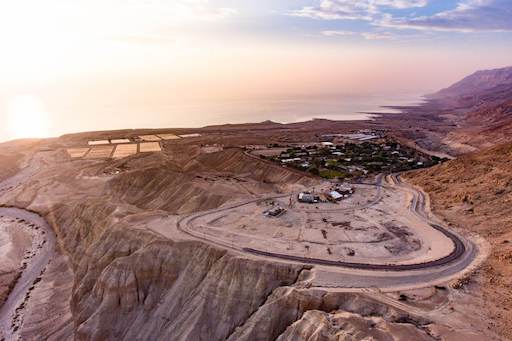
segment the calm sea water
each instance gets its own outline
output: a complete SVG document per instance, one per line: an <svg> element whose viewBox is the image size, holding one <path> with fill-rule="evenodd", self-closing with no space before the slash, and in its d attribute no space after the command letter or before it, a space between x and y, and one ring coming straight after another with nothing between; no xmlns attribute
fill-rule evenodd
<svg viewBox="0 0 512 341"><path fill-rule="evenodd" d="M386 95L364 96L343 96L327 98L306 98L275 100L263 100L208 102L174 105L154 105L147 103L140 105L113 105L106 107L92 105L85 108L47 108L46 113L48 124L45 136L57 136L68 133L87 131L141 128L190 128L221 124L252 123L270 120L282 123L289 123L321 118L336 120L364 120L370 117L366 112L394 112L381 107L389 105L407 105L419 103L422 98L416 94L401 94L392 96ZM12 132L4 131L0 128L0 141L5 141L21 135L13 136Z"/></svg>

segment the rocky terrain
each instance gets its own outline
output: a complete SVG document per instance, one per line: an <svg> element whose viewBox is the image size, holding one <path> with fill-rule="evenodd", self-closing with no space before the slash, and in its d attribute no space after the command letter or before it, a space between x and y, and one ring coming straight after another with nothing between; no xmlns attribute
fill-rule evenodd
<svg viewBox="0 0 512 341"><path fill-rule="evenodd" d="M465 154L454 160L430 169L411 173L408 178L426 190L431 196L435 212L457 226L469 231L477 232L489 241L492 251L484 266L466 283L468 291L481 298L485 309L494 322L490 328L496 329L507 338L512 338L511 319L512 302L509 296L511 290L510 281L512 274L512 251L511 247L512 231L512 143L512 67L494 70L479 71L450 87L430 96L430 100L421 110L435 105L439 108L433 111L446 122L454 122L454 127L442 133L437 132L437 147L455 154Z"/></svg>
<svg viewBox="0 0 512 341"><path fill-rule="evenodd" d="M280 193L291 189L314 185L318 180L298 172L247 155L239 148L227 148L211 153L200 147L216 139L215 135L193 143L165 142L161 153L138 154L121 160L70 160L63 148L84 140L77 136L43 142L14 178L3 183L12 187L0 195L1 205L21 207L41 214L49 223L56 236L56 254L31 286L30 293L16 311L15 333L22 339L67 340L137 340L160 339L187 340L358 340L372 337L379 340L432 340L454 334L467 339L484 336L499 339L492 331L486 331L481 323L475 321L470 328L460 325L450 328L444 318L456 316L449 310L424 316L409 305L399 306L397 298L358 292L336 292L310 287L311 266L295 263L270 261L239 254L190 238L174 228L179 215L221 206L229 201L252 198L263 193ZM427 309L444 309L452 306L451 299L436 288L433 293L416 299L408 292L414 304L426 304ZM468 313L461 310L459 320L468 319Z"/></svg>
<svg viewBox="0 0 512 341"><path fill-rule="evenodd" d="M458 155L512 141L510 132L512 124L511 106L512 92L512 67L499 69L479 71L469 76L449 87L426 97L426 102L421 105L412 107L402 107L403 113L396 115L385 115L377 120L386 122L390 125L397 120L403 120L402 124L395 125L397 135L415 142L421 147L431 150L446 152L453 155Z"/></svg>
<svg viewBox="0 0 512 341"><path fill-rule="evenodd" d="M504 340L512 338L510 326L512 304L509 297L512 268L511 174L512 146L507 144L492 147L495 143L508 141L510 98L506 101L510 69L480 73L435 96L422 106L396 116L384 116L371 122L335 122L324 120L284 125L266 121L260 124L213 126L198 130L124 131L74 134L55 139L2 144L0 152L0 206L15 206L40 215L49 223L48 233L55 234L55 253L36 279L27 284L29 292L15 308L16 314L12 324L9 315L4 322L20 340L311 340ZM439 152L460 153L488 147L493 148L471 153L432 168L407 174L407 180L428 191L435 212L460 233L477 233L490 243L490 256L476 272L438 281L438 285L394 290L312 287L316 269L311 265L256 257L217 246L189 236L176 228L178 222L187 215L270 194L280 194L315 186L320 179L246 154L241 145L320 141L325 133L343 133L363 128L384 130L408 143ZM161 142L162 152L137 154L121 159L70 159L65 148L87 145L87 140L116 136L128 138L147 133L187 133L200 131L201 138ZM34 245L29 239L14 236L13 231L19 232L15 221L4 219L1 223L0 250L8 250L11 263L4 285L4 299L13 276L20 270L27 249L33 251ZM483 244L480 253L482 260L487 253Z"/></svg>
<svg viewBox="0 0 512 341"><path fill-rule="evenodd" d="M431 196L435 212L454 224L464 229L476 232L487 239L492 247L492 252L483 267L466 283L468 291L473 293L477 296L482 295L487 310L493 321L491 328L496 328L500 333L508 338L512 338L512 326L509 322L512 318L512 300L510 296L512 288L510 279L512 275L512 144L505 144L482 151L469 154L430 169L412 173L408 176L410 180L424 188Z"/></svg>
<svg viewBox="0 0 512 341"><path fill-rule="evenodd" d="M20 265L27 255L32 241L30 233L21 223L14 221L4 216L0 216L0 256L2 260L2 263L0 267L0 306L4 303L19 276L21 272Z"/></svg>

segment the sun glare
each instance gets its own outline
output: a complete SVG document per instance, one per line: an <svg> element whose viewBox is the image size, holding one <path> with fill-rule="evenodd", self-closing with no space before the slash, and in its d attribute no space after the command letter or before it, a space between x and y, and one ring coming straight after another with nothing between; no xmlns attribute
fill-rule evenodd
<svg viewBox="0 0 512 341"><path fill-rule="evenodd" d="M26 138L47 137L49 134L49 118L42 101L38 97L30 95L21 95L15 97L8 102L7 109L8 129L11 135L16 138Z"/></svg>

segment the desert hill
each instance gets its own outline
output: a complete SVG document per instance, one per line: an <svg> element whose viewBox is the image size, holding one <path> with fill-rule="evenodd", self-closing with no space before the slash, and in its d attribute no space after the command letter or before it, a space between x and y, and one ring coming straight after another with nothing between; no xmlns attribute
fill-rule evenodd
<svg viewBox="0 0 512 341"><path fill-rule="evenodd" d="M504 86L512 86L512 67L506 67L504 68L478 71L473 74L468 76L447 88L429 96L432 98L442 99L450 97L455 97L474 96L480 94L491 93Z"/></svg>
<svg viewBox="0 0 512 341"><path fill-rule="evenodd" d="M465 155L441 165L425 170L409 174L408 179L423 188L430 194L435 212L457 226L485 237L492 247L492 252L485 264L471 284L473 292L481 292L486 302L485 308L490 312L490 316L497 322L496 326L507 338L512 338L512 327L510 323L512 316L512 301L510 294L512 287L510 280L512 276L512 144L504 144L493 148Z"/></svg>
<svg viewBox="0 0 512 341"><path fill-rule="evenodd" d="M238 198L246 198L255 194L270 192L278 192L287 187L312 184L316 181L306 175L283 168L245 155L241 149L229 149L215 153L201 153L198 146L185 146L175 145L166 147L166 154L149 155L110 165L109 170L117 169L123 172L122 176L116 177L109 183L112 194L124 201L145 209L161 209L176 214L188 213L215 208L220 206L226 202Z"/></svg>
<svg viewBox="0 0 512 341"><path fill-rule="evenodd" d="M385 115L379 119L389 126L398 121L402 122L394 124L397 134L415 143L425 149L444 152L453 155L458 155L484 148L488 148L501 143L512 142L512 135L509 134L512 123L511 107L512 95L512 67L499 69L479 71L469 76L449 87L426 97L426 102L418 106L406 107L397 107L404 113L397 115Z"/></svg>
<svg viewBox="0 0 512 341"><path fill-rule="evenodd" d="M172 227L178 219L177 212L196 212L221 205L229 200L256 198L262 193L279 193L280 189L313 184L315 180L296 172L247 155L240 149L228 148L214 152L205 152L200 143L164 143L163 153L136 155L122 160L69 160L60 146L67 142L60 139L32 160L30 165L38 171L0 198L1 205L23 207L41 214L50 223L58 244L55 258L40 276L38 284L31 293L30 309L24 309L21 339L76 340L154 340L161 339L184 340L308 340L312 338L357 340L368 338L406 340L432 340L425 328L437 326L428 319L409 315L406 311L357 293L331 293L320 289L310 290L307 283L311 267L306 265L251 258L187 237ZM434 290L425 296L442 295ZM49 308L53 313L51 318L47 318Z"/></svg>
<svg viewBox="0 0 512 341"><path fill-rule="evenodd" d="M490 147L499 144L510 142L512 138L512 99L496 105L489 105L477 110L471 111L464 115L461 123L460 128L450 133L448 137L452 140L476 149Z"/></svg>

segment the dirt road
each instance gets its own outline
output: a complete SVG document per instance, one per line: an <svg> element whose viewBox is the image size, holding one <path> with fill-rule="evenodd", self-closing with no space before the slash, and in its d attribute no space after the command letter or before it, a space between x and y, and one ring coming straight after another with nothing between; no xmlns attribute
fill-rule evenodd
<svg viewBox="0 0 512 341"><path fill-rule="evenodd" d="M55 236L53 230L45 220L40 216L34 213L20 208L0 207L0 215L16 220L22 221L28 225L38 229L42 239L40 246L32 250L33 256L28 263L6 301L0 308L0 340L10 341L13 340L19 340L20 327L23 323L24 315L24 311L30 298L30 293L38 283L47 266L55 254ZM30 161L30 166L23 169L12 177L0 183L0 195L14 189L32 176L39 168L34 166L34 162L40 164L42 159L36 155Z"/></svg>
<svg viewBox="0 0 512 341"><path fill-rule="evenodd" d="M44 236L44 240L41 248L34 250L35 254L24 271L11 292L7 300L0 309L0 329L3 333L2 337L7 341L19 339L17 332L23 321L23 308L19 307L25 307L30 298L29 294L39 280L46 267L55 253L55 236L52 230L45 220L38 215L18 208L0 208L0 215L15 219L20 219L41 229Z"/></svg>

